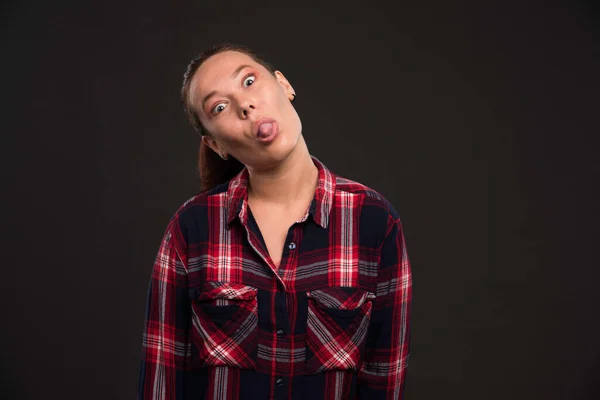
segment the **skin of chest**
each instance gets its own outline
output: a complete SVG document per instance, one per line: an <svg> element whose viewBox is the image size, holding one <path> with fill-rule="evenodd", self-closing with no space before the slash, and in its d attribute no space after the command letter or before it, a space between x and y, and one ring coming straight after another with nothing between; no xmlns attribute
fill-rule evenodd
<svg viewBox="0 0 600 400"><path fill-rule="evenodd" d="M303 204L296 205L291 208L286 210L282 209L276 209L263 204L258 204L254 203L250 206L254 218L258 225L268 250L269 254L275 265L279 266L287 234L290 227L297 221L303 217L307 210L307 206Z"/></svg>

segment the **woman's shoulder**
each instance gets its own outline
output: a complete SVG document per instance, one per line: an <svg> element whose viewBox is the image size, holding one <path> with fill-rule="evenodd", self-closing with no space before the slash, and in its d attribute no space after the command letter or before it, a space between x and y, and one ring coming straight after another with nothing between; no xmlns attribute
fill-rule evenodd
<svg viewBox="0 0 600 400"><path fill-rule="evenodd" d="M198 221L203 221L206 217L208 209L219 204L217 203L226 197L218 195L227 191L228 181L209 190L199 192L187 199L176 209L171 218L171 223L177 221L179 225L186 225L205 226L205 224L198 225Z"/></svg>
<svg viewBox="0 0 600 400"><path fill-rule="evenodd" d="M336 188L336 192L345 193L362 194L364 199L363 202L363 206L376 207L380 208L388 214L397 219L398 214L390 201L379 191L363 183L337 175L335 176Z"/></svg>

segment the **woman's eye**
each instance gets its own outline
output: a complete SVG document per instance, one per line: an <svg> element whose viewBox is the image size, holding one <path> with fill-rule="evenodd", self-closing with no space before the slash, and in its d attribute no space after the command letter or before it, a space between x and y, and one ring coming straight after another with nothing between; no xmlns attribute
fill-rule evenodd
<svg viewBox="0 0 600 400"><path fill-rule="evenodd" d="M221 112L225 107L225 103L219 103L212 109L213 114L217 114Z"/></svg>
<svg viewBox="0 0 600 400"><path fill-rule="evenodd" d="M249 86L253 83L255 79L254 75L248 75L244 80L244 86Z"/></svg>

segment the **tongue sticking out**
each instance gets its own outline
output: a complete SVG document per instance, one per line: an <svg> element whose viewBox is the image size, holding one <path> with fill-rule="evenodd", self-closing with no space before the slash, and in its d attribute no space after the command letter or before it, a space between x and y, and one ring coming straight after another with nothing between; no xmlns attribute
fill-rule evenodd
<svg viewBox="0 0 600 400"><path fill-rule="evenodd" d="M271 123L264 123L260 125L258 133L258 137L263 138L268 137L273 131L273 124Z"/></svg>

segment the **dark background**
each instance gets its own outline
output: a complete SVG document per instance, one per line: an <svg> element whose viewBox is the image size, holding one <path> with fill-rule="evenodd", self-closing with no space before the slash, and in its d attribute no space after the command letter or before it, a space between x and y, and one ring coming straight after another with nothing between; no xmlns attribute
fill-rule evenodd
<svg viewBox="0 0 600 400"><path fill-rule="evenodd" d="M596 137L599 133L600 17L597 3L568 1L513 1L325 2L144 1L123 2L2 2L0 85L1 89L2 251L0 283L0 399L130 399L136 393L147 283L162 234L175 209L199 190L195 169L199 140L187 123L178 98L184 68L195 52L225 39L253 47L287 76L299 96L296 101L309 149L334 172L377 189L392 202L402 218L413 269L414 289L412 347L406 399L600 399L600 338L597 242L599 238L598 198L599 164Z"/></svg>

